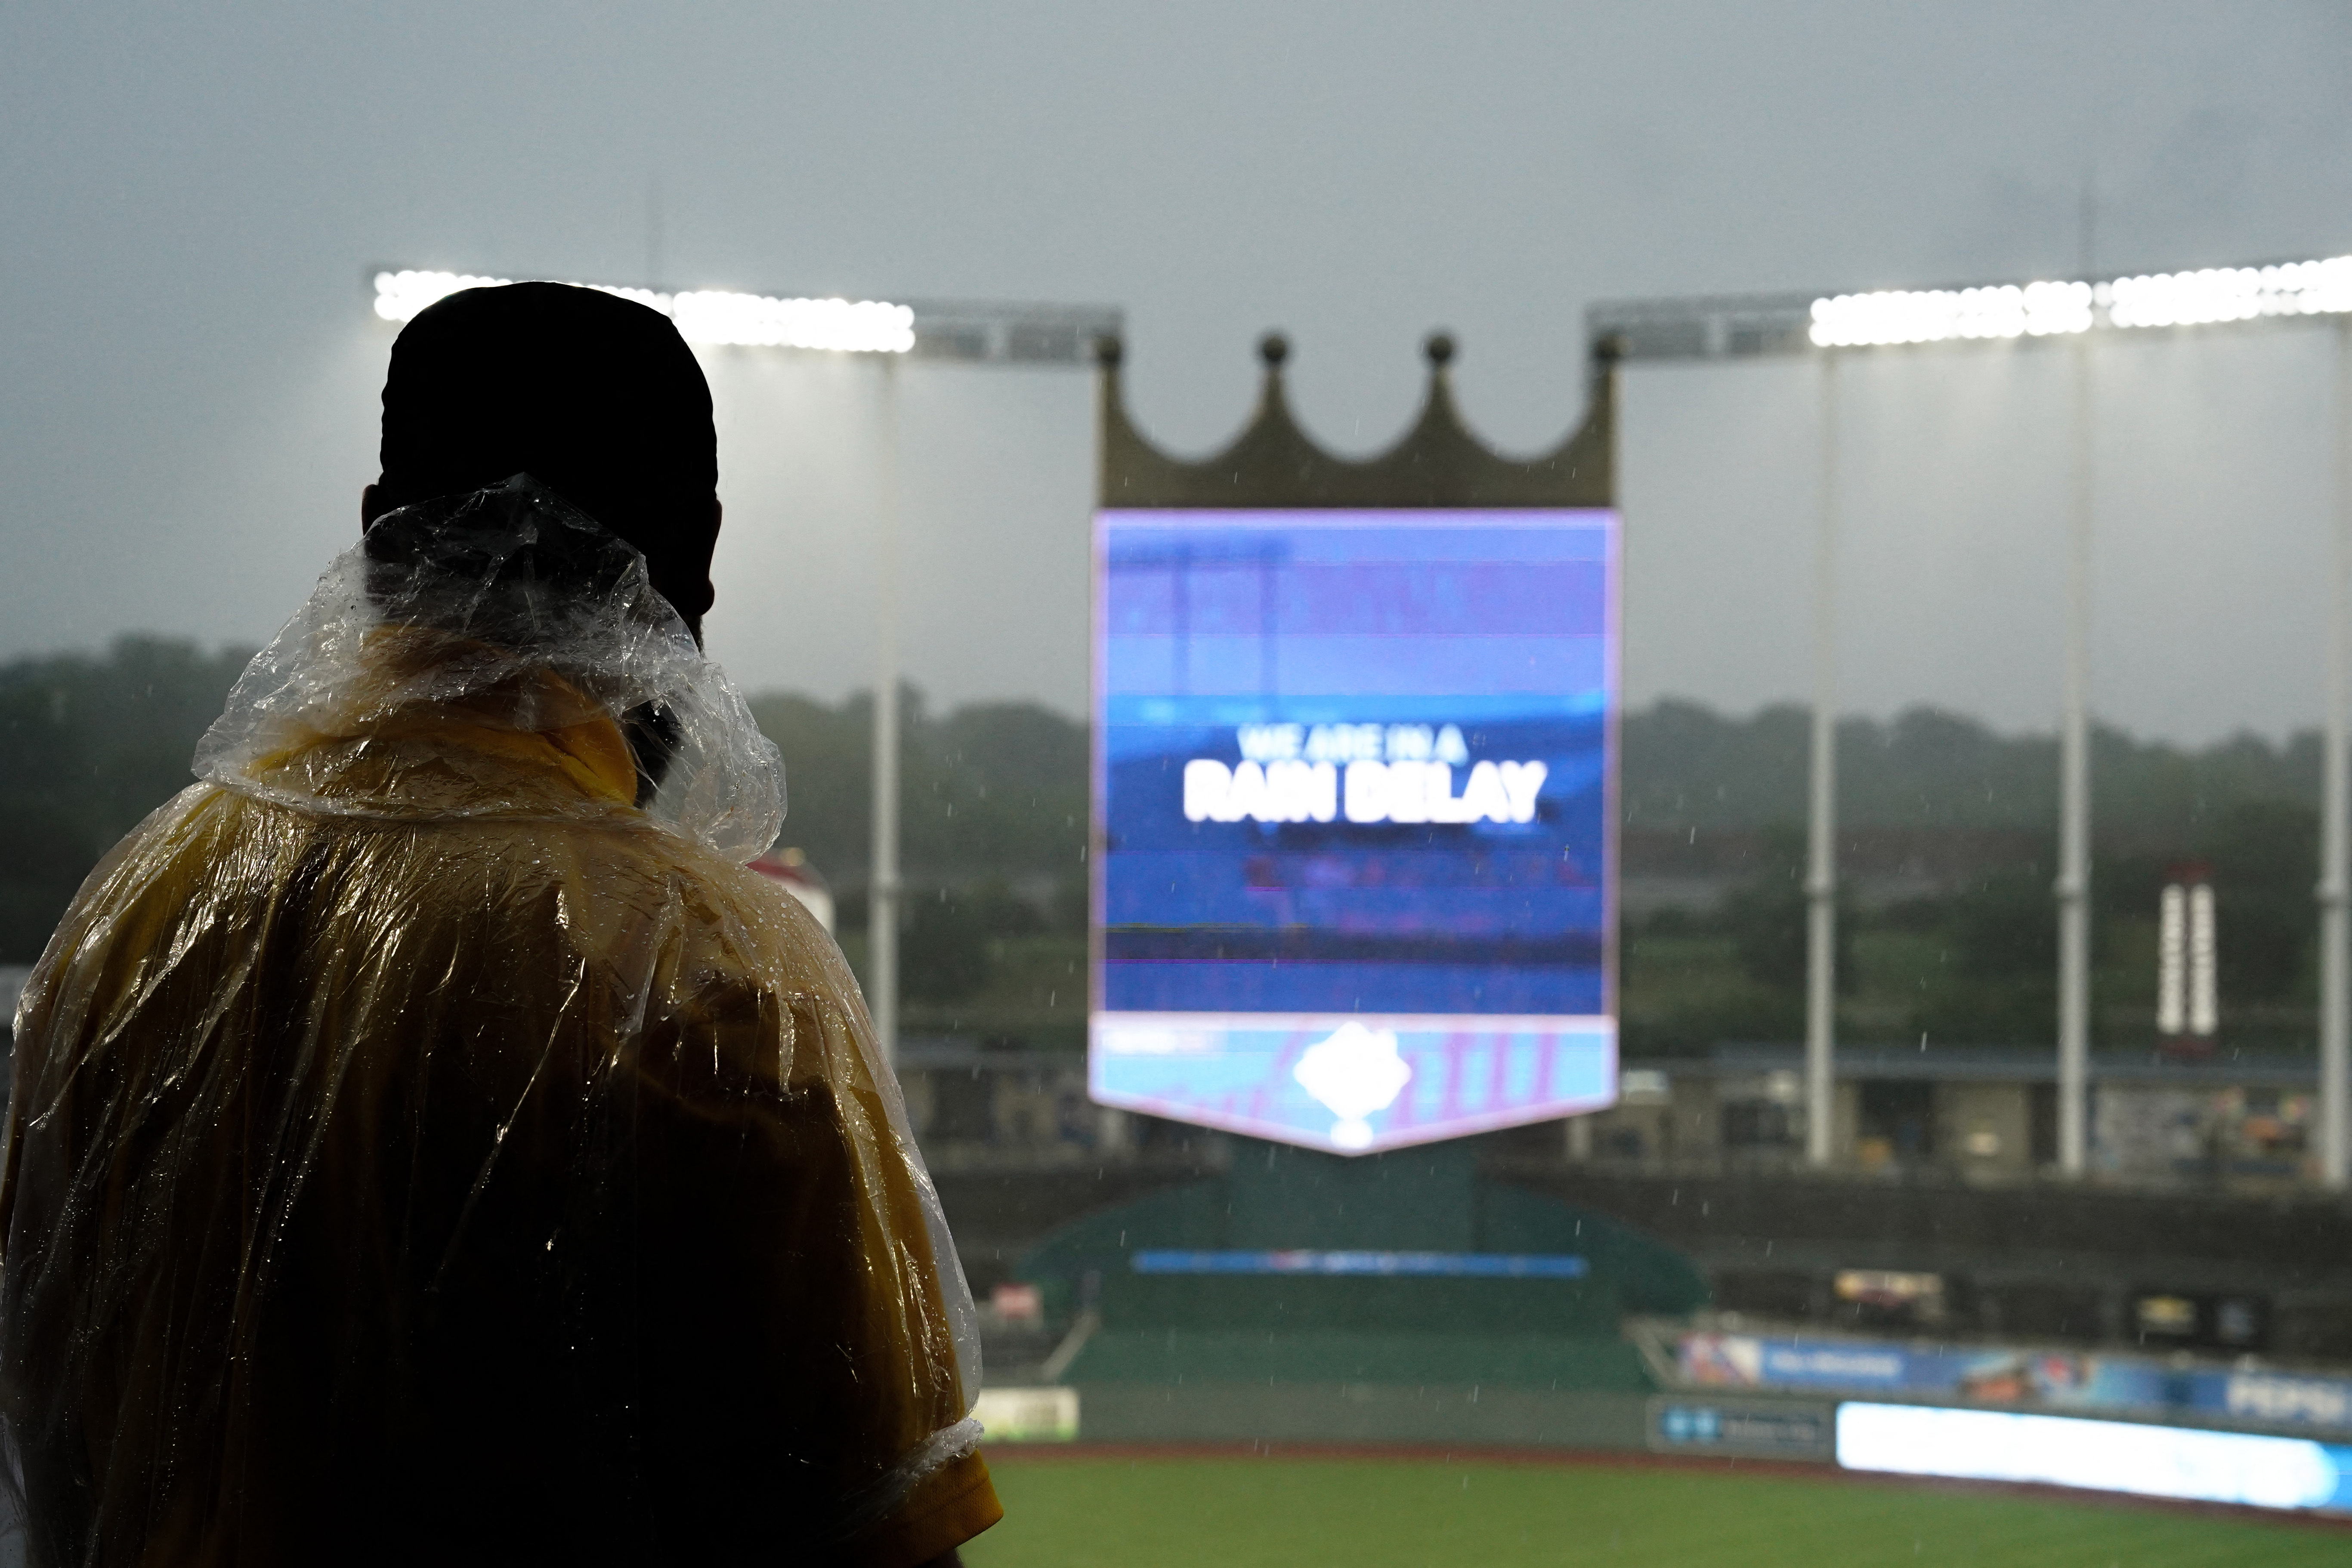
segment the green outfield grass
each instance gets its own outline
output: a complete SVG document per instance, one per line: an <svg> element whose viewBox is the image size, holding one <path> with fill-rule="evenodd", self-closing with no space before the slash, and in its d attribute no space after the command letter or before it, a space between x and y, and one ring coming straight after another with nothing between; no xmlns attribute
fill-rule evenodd
<svg viewBox="0 0 2352 1568"><path fill-rule="evenodd" d="M1255 1564L1346 1568L1514 1568L1519 1564L1771 1568L1863 1568L1952 1564L1976 1568L2283 1568L2352 1563L2352 1532L2092 1500L1974 1492L1841 1478L1599 1464L1306 1458L1140 1458L998 1451L990 1454L1007 1519L964 1552L970 1568L1248 1568Z"/></svg>

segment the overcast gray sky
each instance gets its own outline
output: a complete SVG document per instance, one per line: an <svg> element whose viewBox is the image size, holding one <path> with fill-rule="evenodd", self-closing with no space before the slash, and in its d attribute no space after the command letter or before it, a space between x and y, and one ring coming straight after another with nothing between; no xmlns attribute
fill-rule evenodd
<svg viewBox="0 0 2352 1568"><path fill-rule="evenodd" d="M2080 193L2095 169L2099 269L2152 269L2352 252L2352 10L2321 4L2159 5L69 5L17 0L0 24L0 655L100 643L125 629L257 642L277 627L354 528L390 333L368 315L362 273L377 262L530 275L882 297L1101 300L1128 311L1133 407L1163 444L1200 452L1228 435L1250 406L1259 331L1292 333L1297 404L1333 445L1370 450L1402 428L1422 392L1417 340L1441 324L1462 338L1457 385L1475 425L1507 448L1549 444L1579 413L1584 306L1598 298L2073 276L2081 262ZM2185 739L2316 716L2334 335L2308 329L2116 346L2100 354L2097 705L2107 717ZM1849 388L1844 702L1874 713L1932 700L2015 727L2047 727L2054 706L2065 392L2057 353L1914 357L1868 366ZM1624 433L1629 695L1681 694L1738 708L1802 694L1817 397L1807 365L1635 371ZM1075 712L1084 695L1084 529L1091 486L1092 387L1080 373L908 368L902 380L910 519L908 669L939 702L1027 695ZM711 645L747 685L837 695L864 683L871 651L872 367L726 350L708 356L720 410L728 519Z"/></svg>

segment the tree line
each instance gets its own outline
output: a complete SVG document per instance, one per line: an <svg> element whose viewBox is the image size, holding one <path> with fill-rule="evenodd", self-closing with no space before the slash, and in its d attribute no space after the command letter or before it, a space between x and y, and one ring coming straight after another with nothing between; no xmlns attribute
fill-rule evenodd
<svg viewBox="0 0 2352 1568"><path fill-rule="evenodd" d="M189 758L248 654L166 639L126 636L103 652L22 658L0 666L0 722L14 764L0 779L0 962L34 957L81 879L114 840L190 781ZM2125 917L2151 908L2167 862L2183 855L2211 860L2223 907L2224 989L2239 996L2285 996L2305 981L2310 931L2320 747L2308 731L2279 743L2247 735L2202 748L2145 741L2103 727L2094 737L2095 893L2104 912ZM955 931L1077 930L1083 921L1088 753L1085 726L1035 704L979 704L937 713L911 687L901 697L902 851L911 913L929 946L960 951ZM1667 701L1624 716L1622 803L1628 832L1759 831L1773 846L1717 911L1657 916L1726 931L1754 974L1780 984L1802 969L1786 948L1801 938L1796 830L1804 811L1808 715L1793 705L1731 717L1690 702ZM2046 841L2056 814L2056 744L2049 736L2005 736L1967 716L1920 707L1886 721L1848 718L1838 728L1841 824L1935 831L2019 830ZM753 698L753 715L784 755L790 806L785 832L837 886L845 926L861 925L870 840L872 702L864 693L834 704L782 692ZM2033 992L2018 1005L2036 1009L2051 945L2046 846L1937 901L1856 916L1948 933L1956 961L1989 988L2014 983Z"/></svg>

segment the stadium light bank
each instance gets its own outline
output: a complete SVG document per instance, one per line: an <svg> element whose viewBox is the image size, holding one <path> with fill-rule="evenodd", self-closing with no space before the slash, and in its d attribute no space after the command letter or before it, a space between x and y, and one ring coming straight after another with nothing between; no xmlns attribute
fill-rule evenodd
<svg viewBox="0 0 2352 1568"><path fill-rule="evenodd" d="M881 368L880 460L876 479L878 516L873 546L880 563L873 747L873 838L869 900L869 1001L886 1058L896 1060L898 1005L898 907L903 893L899 870L899 497L896 363L908 359L974 364L1092 368L1097 343L1122 333L1122 313L1109 307L983 302L893 302L831 298L782 298L721 290L670 291L650 287L581 284L647 306L671 318L688 344L876 356ZM466 288L505 285L513 279L443 271L386 268L371 270L375 316L403 325L441 298Z"/></svg>
<svg viewBox="0 0 2352 1568"><path fill-rule="evenodd" d="M848 352L906 353L915 346L914 311L908 305L836 298L780 298L730 291L695 290L672 293L628 286L583 285L645 305L671 318L687 341L696 345L771 347ZM426 271L382 271L374 275L376 316L401 325L442 298L463 289L506 285L513 279Z"/></svg>
<svg viewBox="0 0 2352 1568"><path fill-rule="evenodd" d="M730 290L668 290L646 287L592 283L583 285L639 302L671 317L689 344L860 354L954 362L1091 369L1095 343L1122 330L1121 312L1108 306L980 301L890 301L766 296ZM436 300L463 288L503 285L510 278L429 270L382 268L370 273L374 316L402 325Z"/></svg>
<svg viewBox="0 0 2352 1568"><path fill-rule="evenodd" d="M2352 313L2352 256L2322 259L2112 277L2103 281L2053 280L1922 289L1685 298L1597 302L1587 313L1593 341L1615 340L1622 360L1642 361L1801 354L1817 349L1873 348L2069 337L2103 330L2217 326Z"/></svg>
<svg viewBox="0 0 2352 1568"><path fill-rule="evenodd" d="M2104 328L2143 329L2220 325L2277 318L2352 312L2352 256L2316 261L2122 277L2100 283L2049 282L1917 291L1895 290L1837 296L1812 301L1808 340L1818 348L1872 347L1962 340L2067 336Z"/></svg>
<svg viewBox="0 0 2352 1568"><path fill-rule="evenodd" d="M2106 333L2251 326L2330 318L2337 329L2336 443L2329 630L2326 649L2321 867L2316 894L2322 915L2319 1166L2326 1186L2352 1186L2352 751L2347 751L2347 707L2352 697L2352 256L2107 277L1822 295L1788 294L1597 302L1586 312L1589 336L1621 362L1719 361L1811 354L1821 366L1820 507L1815 560L1814 693L1810 773L1806 1078L1809 1160L1825 1166L1832 1155L1835 879L1835 562L1838 520L1837 363L1846 351L2042 340L2074 344L2061 786L2058 1063L2060 1170L2074 1176L2086 1170L2089 1009L2088 635L2094 476L2092 341Z"/></svg>

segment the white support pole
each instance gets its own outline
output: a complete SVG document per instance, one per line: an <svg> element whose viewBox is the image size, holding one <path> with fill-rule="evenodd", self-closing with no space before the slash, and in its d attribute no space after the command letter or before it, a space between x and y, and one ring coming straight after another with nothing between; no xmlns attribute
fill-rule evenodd
<svg viewBox="0 0 2352 1568"><path fill-rule="evenodd" d="M1814 654L1807 877L1806 1096L1808 1163L1827 1166L1834 1155L1835 898L1835 674L1837 503L1837 351L1821 353L1820 487L1814 585Z"/></svg>
<svg viewBox="0 0 2352 1568"><path fill-rule="evenodd" d="M2059 920L2058 988L2058 1153L2061 1172L2071 1179L2086 1171L2089 1008L2089 770L2087 720L2092 549L2095 492L2091 334L2085 333L2072 346L2073 397L2061 754L2061 821L2058 871L2053 888Z"/></svg>
<svg viewBox="0 0 2352 1568"><path fill-rule="evenodd" d="M2325 1186L2340 1191L2352 1182L2352 1084L2347 1083L2347 1058L2352 1058L2352 824L2347 824L2347 810L2352 810L2352 759L2347 759L2347 664L2352 664L2352 320L2339 319L2336 337L2336 395L2333 407L2334 476L2330 564L2330 609L2325 695L2322 813L2322 867L2316 894L2321 913L2320 1173Z"/></svg>
<svg viewBox="0 0 2352 1568"><path fill-rule="evenodd" d="M898 986L900 775L899 651L898 647L900 522L898 390L895 355L880 355L878 516L877 520L877 632L876 687L874 698L872 832L868 936L869 1005L884 1061L895 1069L898 1052Z"/></svg>

